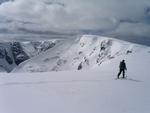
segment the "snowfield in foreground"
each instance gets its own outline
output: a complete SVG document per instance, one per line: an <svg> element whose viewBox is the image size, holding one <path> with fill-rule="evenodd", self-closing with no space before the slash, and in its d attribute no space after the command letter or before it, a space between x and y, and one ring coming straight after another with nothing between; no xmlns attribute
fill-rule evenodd
<svg viewBox="0 0 150 113"><path fill-rule="evenodd" d="M124 54L107 61L103 62L100 66L96 66L93 70L85 71L70 71L39 73L24 73L0 74L0 113L150 113L150 92L149 88L150 84L150 71L149 67L150 63L150 48L146 47L141 48L137 50L139 51L128 55ZM115 80L116 76L118 72L118 67L119 63L122 58L126 60L128 70L127 75L128 76L126 80Z"/></svg>

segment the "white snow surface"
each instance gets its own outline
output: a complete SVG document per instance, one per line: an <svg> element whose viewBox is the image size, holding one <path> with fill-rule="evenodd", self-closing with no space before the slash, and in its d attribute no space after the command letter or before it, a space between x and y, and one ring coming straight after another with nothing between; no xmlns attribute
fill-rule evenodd
<svg viewBox="0 0 150 113"><path fill-rule="evenodd" d="M145 46L141 46L133 44L120 41L116 41L118 42L114 42L116 46L112 46L113 49L112 54L115 54L115 51L124 51L117 54L120 54L111 59L107 59L99 66L95 65L91 66L93 70L88 70L74 71L76 70L68 71L51 72L37 73L13 73L9 74L3 73L0 74L0 113L150 113L150 92L149 88L150 84L150 72L149 68L150 62L150 48ZM119 64L122 59L126 59L126 64L128 69L126 73L127 79L122 79L116 80ZM132 48L133 52L129 54L124 54L125 50L127 50ZM71 55L68 51L66 54L63 50L64 55L69 54L68 56L72 55L72 51L79 48L75 48L70 50ZM34 60L41 63L39 57L37 57L37 60L33 59ZM90 44L92 39L89 39L86 43ZM42 56L47 58L46 54L49 55L49 52ZM82 50L87 51L86 46ZM81 42L85 39L83 38Z"/></svg>
<svg viewBox="0 0 150 113"><path fill-rule="evenodd" d="M104 63L99 67L89 71L65 71L57 72L35 73L20 73L4 74L0 74L0 113L149 113L150 111L150 89L149 91L150 81L149 83L150 78L149 73L150 73L149 66L150 62L149 58L150 58L149 48L144 49L144 50L134 54L129 55L126 59L128 70L127 75L127 79L123 80L115 80L116 76L118 72L118 66L119 62L122 58L122 56L115 58L110 61Z"/></svg>

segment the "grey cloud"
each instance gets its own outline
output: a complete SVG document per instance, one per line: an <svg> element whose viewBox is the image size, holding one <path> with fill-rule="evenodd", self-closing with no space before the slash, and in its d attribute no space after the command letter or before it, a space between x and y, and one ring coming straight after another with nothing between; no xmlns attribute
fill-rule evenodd
<svg viewBox="0 0 150 113"><path fill-rule="evenodd" d="M145 36L150 36L150 31L149 33L150 29L150 25L149 25L142 23L124 23L120 24L120 26L116 29L115 33L117 34L121 34L125 35L128 34L129 36L129 33L132 37L134 35L137 36L142 36L147 37Z"/></svg>
<svg viewBox="0 0 150 113"><path fill-rule="evenodd" d="M24 27L24 29L31 29L39 31L53 31L66 32L83 31L87 31L91 32L96 31L102 31L106 34L132 34L140 36L149 36L150 26L149 28L150 22L150 0L14 0L16 1L11 1L5 2L0 5L0 18L4 17L13 22L9 23L6 23L0 22L1 27L4 27L10 29L16 29Z"/></svg>
<svg viewBox="0 0 150 113"><path fill-rule="evenodd" d="M0 0L0 4L10 1L15 1L13 0Z"/></svg>

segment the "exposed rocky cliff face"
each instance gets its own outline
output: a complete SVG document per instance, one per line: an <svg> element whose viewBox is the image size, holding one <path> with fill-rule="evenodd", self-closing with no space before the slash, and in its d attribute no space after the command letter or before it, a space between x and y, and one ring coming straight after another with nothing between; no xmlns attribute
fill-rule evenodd
<svg viewBox="0 0 150 113"><path fill-rule="evenodd" d="M57 41L35 41L37 42L31 41L33 42L6 42L0 43L0 70L3 72L9 72L15 68L17 66L23 62L27 60L40 54L41 53L46 51L51 48L55 46L56 42Z"/></svg>

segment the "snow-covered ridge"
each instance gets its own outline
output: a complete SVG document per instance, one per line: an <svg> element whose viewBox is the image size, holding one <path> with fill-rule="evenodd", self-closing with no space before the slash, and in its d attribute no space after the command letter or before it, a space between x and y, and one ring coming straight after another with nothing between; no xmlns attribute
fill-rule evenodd
<svg viewBox="0 0 150 113"><path fill-rule="evenodd" d="M145 46L143 46L123 41L111 38L98 36L90 35L84 35L73 39L69 39L60 41L56 46L42 54L28 60L17 67L12 71L15 72L39 72L56 71L73 70L90 69L95 68L100 66L103 62L111 60L120 56L125 56L125 57L131 54L134 54L141 51L145 48L148 48Z"/></svg>
<svg viewBox="0 0 150 113"><path fill-rule="evenodd" d="M51 48L55 46L56 42L56 40L52 40L48 41L36 41L32 42L34 41L22 42L1 42L0 45L0 71L5 72L10 72L17 66L21 63L27 60L40 54L41 53L46 51Z"/></svg>

